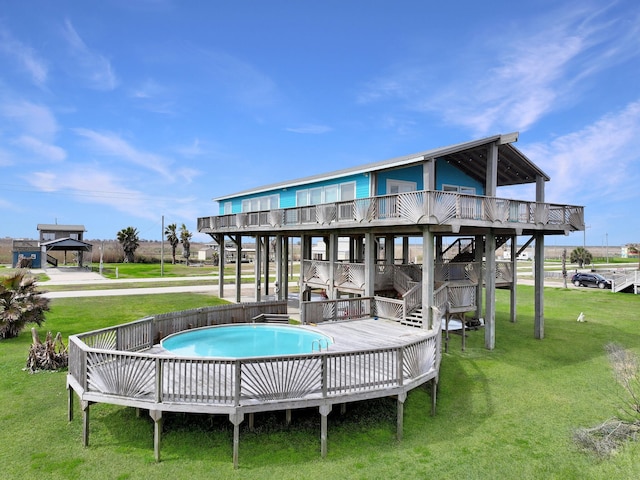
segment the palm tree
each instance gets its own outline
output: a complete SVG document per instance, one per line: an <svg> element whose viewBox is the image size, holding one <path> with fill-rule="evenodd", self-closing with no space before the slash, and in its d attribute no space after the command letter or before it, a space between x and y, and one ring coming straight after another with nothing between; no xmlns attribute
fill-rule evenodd
<svg viewBox="0 0 640 480"><path fill-rule="evenodd" d="M186 260L186 264L189 265L190 249L190 241L193 235L187 228L183 222L180 229L180 240L183 245L183 256Z"/></svg>
<svg viewBox="0 0 640 480"><path fill-rule="evenodd" d="M577 247L570 253L570 263L578 263L580 269L585 264L590 264L592 260L592 254L587 250L583 247Z"/></svg>
<svg viewBox="0 0 640 480"><path fill-rule="evenodd" d="M167 239L171 246L172 250L172 264L176 264L176 249L180 241L177 234L177 225L174 223L167 226L164 233Z"/></svg>
<svg viewBox="0 0 640 480"><path fill-rule="evenodd" d="M125 255L124 262L127 263L134 263L135 259L134 255L136 250L139 246L139 242L138 233L137 229L133 227L126 227L117 233L117 239L122 246Z"/></svg>
<svg viewBox="0 0 640 480"><path fill-rule="evenodd" d="M34 323L41 326L45 319L44 312L49 310L49 299L42 297L36 287L36 278L29 275L23 270L17 270L10 275L0 277L0 339L4 339L17 337L27 323Z"/></svg>

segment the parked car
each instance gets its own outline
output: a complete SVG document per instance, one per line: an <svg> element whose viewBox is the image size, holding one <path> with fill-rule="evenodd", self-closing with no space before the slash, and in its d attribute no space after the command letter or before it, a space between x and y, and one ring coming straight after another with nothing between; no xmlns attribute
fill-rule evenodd
<svg viewBox="0 0 640 480"><path fill-rule="evenodd" d="M599 274L593 273L577 273L572 276L571 281L575 286L596 287L603 289L612 287L612 282L608 279Z"/></svg>

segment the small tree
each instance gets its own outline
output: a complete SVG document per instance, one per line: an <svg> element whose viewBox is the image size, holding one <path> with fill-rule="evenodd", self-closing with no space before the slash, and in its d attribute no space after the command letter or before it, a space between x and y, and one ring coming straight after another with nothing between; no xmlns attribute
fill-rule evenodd
<svg viewBox="0 0 640 480"><path fill-rule="evenodd" d="M134 263L135 259L135 252L139 246L139 242L138 231L133 227L126 227L117 233L117 239L121 245L123 249L125 257L124 260L125 263Z"/></svg>
<svg viewBox="0 0 640 480"><path fill-rule="evenodd" d="M187 228L183 222L180 229L180 240L183 245L183 256L186 260L186 264L189 265L190 249L190 241L193 235Z"/></svg>
<svg viewBox="0 0 640 480"><path fill-rule="evenodd" d="M167 226L164 233L167 239L171 246L172 250L172 264L176 264L176 251L177 247L180 242L177 232L177 225L174 223Z"/></svg>
<svg viewBox="0 0 640 480"><path fill-rule="evenodd" d="M583 247L578 247L571 251L570 258L570 263L578 263L580 269L585 264L590 264L592 260L592 254L587 250Z"/></svg>
<svg viewBox="0 0 640 480"><path fill-rule="evenodd" d="M43 297L37 289L35 277L28 275L24 270L18 270L10 275L0 277L0 339L4 339L17 337L28 322L41 326L45 319L45 311L49 311L49 299Z"/></svg>

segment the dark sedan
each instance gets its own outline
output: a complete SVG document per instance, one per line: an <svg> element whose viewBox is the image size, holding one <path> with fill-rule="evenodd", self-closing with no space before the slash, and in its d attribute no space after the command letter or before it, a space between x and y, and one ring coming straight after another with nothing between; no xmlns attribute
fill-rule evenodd
<svg viewBox="0 0 640 480"><path fill-rule="evenodd" d="M610 289L612 285L611 281L599 274L593 273L577 273L573 275L571 281L575 286L596 287L603 289L608 288Z"/></svg>

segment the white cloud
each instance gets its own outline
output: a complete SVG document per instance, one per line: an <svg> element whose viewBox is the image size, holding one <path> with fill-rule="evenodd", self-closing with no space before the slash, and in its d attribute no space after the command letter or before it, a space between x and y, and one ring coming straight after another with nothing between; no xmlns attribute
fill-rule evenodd
<svg viewBox="0 0 640 480"><path fill-rule="evenodd" d="M537 18L529 18L526 24L520 23L511 28L505 26L498 32L475 32L471 34L484 39L468 43L461 52L449 52L452 61L436 64L423 58L407 60L392 69L391 73L371 80L357 97L358 102L364 105L390 100L396 102L400 100L405 110L440 115L448 124L465 126L476 136L498 131L525 131L550 112L562 108L578 99L584 81L611 66L638 55L640 51L637 40L638 18L630 19L615 16L608 10L596 11L588 5L581 8L557 9Z"/></svg>
<svg viewBox="0 0 640 480"><path fill-rule="evenodd" d="M58 162L66 159L66 152L63 148L44 142L37 138L31 136L23 135L13 142L45 159Z"/></svg>
<svg viewBox="0 0 640 480"><path fill-rule="evenodd" d="M158 211L159 205L164 205L165 199L161 197L151 197L140 191L126 187L127 180L116 176L110 172L104 171L94 166L90 168L84 167L71 166L62 173L49 171L33 172L23 179L36 189L47 193L64 195L82 203L87 203L103 205L113 208L121 212L141 218L153 219L157 216L154 212ZM91 186L90 190L86 186Z"/></svg>
<svg viewBox="0 0 640 480"><path fill-rule="evenodd" d="M223 52L210 50L203 53L206 58L203 65L212 77L210 81L225 88L231 96L247 107L256 108L269 107L276 103L279 98L278 90L274 81L267 75L245 61Z"/></svg>
<svg viewBox="0 0 640 480"><path fill-rule="evenodd" d="M296 127L289 127L284 130L295 133L304 134L323 134L332 131L331 127L325 125L311 124L307 124Z"/></svg>
<svg viewBox="0 0 640 480"><path fill-rule="evenodd" d="M14 38L7 30L0 28L0 52L14 58L23 70L27 72L32 82L39 87L43 87L46 83L48 75L48 69L46 63L38 55L34 49Z"/></svg>
<svg viewBox="0 0 640 480"><path fill-rule="evenodd" d="M86 139L89 143L99 154L117 158L155 172L168 179L173 179L173 176L169 169L170 160L156 154L138 150L116 134L111 132L101 133L93 130L81 128L77 128L73 131L78 135Z"/></svg>
<svg viewBox="0 0 640 480"><path fill-rule="evenodd" d="M5 117L11 121L12 128L18 127L21 133L25 133L33 136L42 138L45 141L51 141L55 136L59 128L55 117L51 111L46 107L26 101L8 102L0 106L0 113Z"/></svg>
<svg viewBox="0 0 640 480"><path fill-rule="evenodd" d="M534 144L523 149L532 160L550 175L552 179L547 190L547 196L550 201L562 201L567 203L584 204L588 201L617 200L637 201L637 186L640 181L640 170L637 165L640 148L640 99L627 105L624 109L604 116L592 124L578 131L558 137L548 144Z"/></svg>
<svg viewBox="0 0 640 480"><path fill-rule="evenodd" d="M116 88L118 84L116 75L109 60L101 54L95 52L90 49L79 35L70 21L66 19L63 31L64 37L67 41L71 49L71 52L77 63L74 72L81 76L88 83L90 87L99 90L112 90Z"/></svg>

